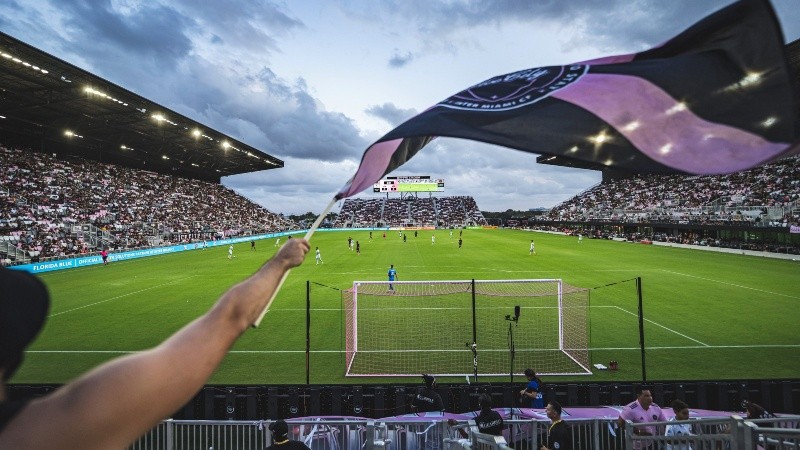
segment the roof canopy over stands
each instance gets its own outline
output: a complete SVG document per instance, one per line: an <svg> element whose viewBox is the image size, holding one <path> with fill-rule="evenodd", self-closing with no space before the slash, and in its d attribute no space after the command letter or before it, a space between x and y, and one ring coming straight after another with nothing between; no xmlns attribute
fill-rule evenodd
<svg viewBox="0 0 800 450"><path fill-rule="evenodd" d="M103 162L189 178L217 182L224 176L283 167L283 161L166 108L110 82L0 32L0 140L9 145L17 145L43 152L74 155Z"/></svg>

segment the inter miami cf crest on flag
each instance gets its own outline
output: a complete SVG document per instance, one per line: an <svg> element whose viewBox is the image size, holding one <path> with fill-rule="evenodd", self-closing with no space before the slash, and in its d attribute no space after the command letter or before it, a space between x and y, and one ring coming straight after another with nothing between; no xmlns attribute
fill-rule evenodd
<svg viewBox="0 0 800 450"><path fill-rule="evenodd" d="M531 105L559 89L577 80L586 72L587 66L581 65L571 65L528 69L495 77L467 89L441 102L438 106L463 110L489 110L496 111L513 109Z"/></svg>
<svg viewBox="0 0 800 450"><path fill-rule="evenodd" d="M660 46L640 53L614 56L562 66L532 68L497 76L472 86L444 100L395 128L367 149L356 173L335 197L339 199L355 195L407 161L437 136L461 138L489 143L538 154L551 155L644 173L722 174L744 170L800 152L800 134L792 75L787 65L782 35L771 5L765 0L742 0L707 17Z"/></svg>

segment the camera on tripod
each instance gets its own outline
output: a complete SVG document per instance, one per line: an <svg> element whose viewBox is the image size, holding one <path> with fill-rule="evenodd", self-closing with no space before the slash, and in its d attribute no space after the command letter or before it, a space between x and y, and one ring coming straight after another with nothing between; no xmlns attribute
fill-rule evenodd
<svg viewBox="0 0 800 450"><path fill-rule="evenodd" d="M505 316L505 320L509 321L518 322L520 315L520 309L521 309L519 305L516 305L514 311L514 316L508 315Z"/></svg>

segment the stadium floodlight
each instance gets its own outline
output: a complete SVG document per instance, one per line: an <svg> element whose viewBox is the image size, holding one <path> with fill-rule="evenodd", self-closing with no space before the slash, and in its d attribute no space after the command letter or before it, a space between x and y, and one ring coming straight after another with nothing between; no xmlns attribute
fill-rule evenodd
<svg viewBox="0 0 800 450"><path fill-rule="evenodd" d="M223 148L227 150L230 146L230 145L227 141L223 141L221 145L222 145Z"/></svg>
<svg viewBox="0 0 800 450"><path fill-rule="evenodd" d="M526 367L534 367L537 373L550 375L591 374L589 348L589 290L570 286L557 279L537 280L409 281L361 281L354 282L353 288L342 292L345 317L346 376L417 376L422 373L452 376L472 375L475 371L482 376L501 376L510 374L513 354L514 372L521 374ZM513 331L517 345L509 346L509 316L513 310L515 318ZM478 359L476 371L474 357Z"/></svg>
<svg viewBox="0 0 800 450"><path fill-rule="evenodd" d="M194 129L193 131L192 129L192 134L195 138L199 138L201 135L202 134L200 130L198 129Z"/></svg>

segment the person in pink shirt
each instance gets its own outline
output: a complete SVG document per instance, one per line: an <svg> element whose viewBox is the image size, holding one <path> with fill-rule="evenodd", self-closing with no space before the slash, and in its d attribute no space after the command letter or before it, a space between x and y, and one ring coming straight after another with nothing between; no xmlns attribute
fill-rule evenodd
<svg viewBox="0 0 800 450"><path fill-rule="evenodd" d="M102 260L104 265L107 265L108 263L108 252L106 248L103 248L103 249L100 254L101 254Z"/></svg>
<svg viewBox="0 0 800 450"><path fill-rule="evenodd" d="M637 391L637 399L633 402L625 406L619 417L619 421L620 427L624 429L626 420L629 420L634 423L647 423L651 422L668 421L662 410L658 405L654 403L651 392L648 388L640 387ZM652 436L661 434L654 425L634 427L634 434L641 436ZM640 441L634 448L639 449L643 448Z"/></svg>

